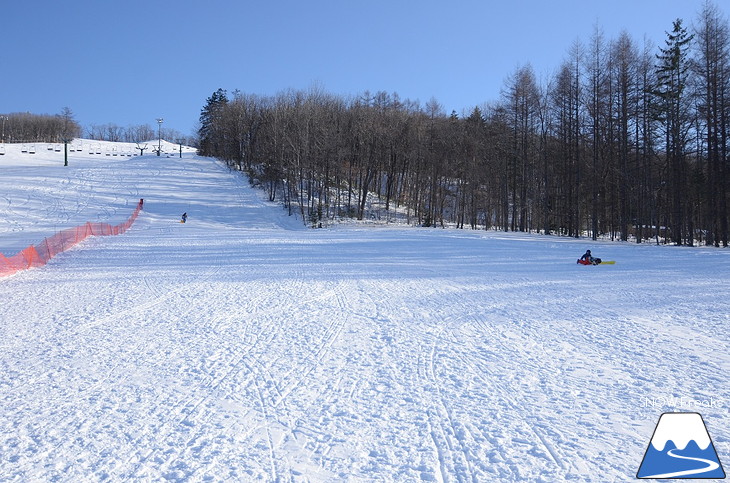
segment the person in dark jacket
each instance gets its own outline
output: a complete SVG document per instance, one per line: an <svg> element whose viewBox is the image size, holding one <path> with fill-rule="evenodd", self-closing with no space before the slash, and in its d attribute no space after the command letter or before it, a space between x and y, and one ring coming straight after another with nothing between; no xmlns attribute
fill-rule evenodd
<svg viewBox="0 0 730 483"><path fill-rule="evenodd" d="M593 265L597 265L602 263L602 259L595 257L593 257L590 250L587 250L585 254L577 261L577 263L585 265L591 264Z"/></svg>
<svg viewBox="0 0 730 483"><path fill-rule="evenodd" d="M187 214L186 212L182 214L181 221L182 223L186 223L187 218Z"/></svg>

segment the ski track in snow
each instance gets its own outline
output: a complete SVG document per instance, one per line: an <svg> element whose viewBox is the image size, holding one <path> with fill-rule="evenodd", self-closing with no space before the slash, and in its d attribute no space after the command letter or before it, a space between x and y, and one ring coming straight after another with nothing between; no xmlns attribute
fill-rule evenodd
<svg viewBox="0 0 730 483"><path fill-rule="evenodd" d="M87 221L122 222L142 197L146 207L131 230L119 237L91 237L45 266L0 280L0 481L345 481L627 481L634 478L659 413L690 408L647 406L647 398L671 397L720 401L719 407L701 408L722 459L730 437L728 414L730 283L723 275L730 265L726 250L659 247L488 232L355 225L309 231L216 161L193 157L82 158L69 167L24 168L20 154L0 182L5 189L0 207L0 251L8 255L57 231ZM605 267L576 267L575 260L588 246L619 263ZM190 215L186 225L177 221L184 210Z"/></svg>

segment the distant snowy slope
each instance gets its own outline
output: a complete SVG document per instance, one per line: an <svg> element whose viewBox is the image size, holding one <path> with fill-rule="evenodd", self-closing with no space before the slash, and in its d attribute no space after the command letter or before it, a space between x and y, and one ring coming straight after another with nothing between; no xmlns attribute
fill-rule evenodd
<svg viewBox="0 0 730 483"><path fill-rule="evenodd" d="M80 153L65 168L55 149L33 154L7 152L0 160L0 252L11 252L68 226L87 221L123 222L141 197L146 207L127 234L90 238L47 264L0 280L0 481L543 481L633 481L661 412L687 410L701 412L721 460L730 461L730 278L730 251L706 248L662 247L495 232L349 225L320 230L309 229L220 163L193 155L126 157ZM614 266L579 266L574 262L588 247L596 256L617 261Z"/></svg>
<svg viewBox="0 0 730 483"><path fill-rule="evenodd" d="M161 142L163 156L155 157L158 167L147 169L149 159L142 164L143 169L137 169L139 151L136 143L121 143L78 139L68 144L68 166L64 166L64 145L57 143L37 143L3 144L0 157L0 172L2 188L0 192L0 253L12 255L31 244L37 243L56 232L88 221L117 223L127 219L140 197L139 185L159 171L159 165L178 157L180 146L166 141ZM149 155L159 144L150 142L139 145L148 147L145 153ZM183 147L183 152L189 154L195 152L195 148ZM125 166L122 171L117 166Z"/></svg>

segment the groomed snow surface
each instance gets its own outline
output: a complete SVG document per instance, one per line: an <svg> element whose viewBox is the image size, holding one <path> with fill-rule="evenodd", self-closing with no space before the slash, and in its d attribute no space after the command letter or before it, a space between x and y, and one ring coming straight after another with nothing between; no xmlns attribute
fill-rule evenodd
<svg viewBox="0 0 730 483"><path fill-rule="evenodd" d="M38 148L36 154L21 153L19 145L8 145L0 159L0 252L9 255L58 231L88 221L121 223L142 197L146 208L126 235L90 238L47 264L0 280L0 481L429 481L462 482L521 481L633 481L661 412L693 410L702 414L721 460L730 465L730 306L730 253L724 249L653 246L483 231L347 224L321 230L308 229L215 160L195 157L117 156L73 152L64 168L62 153ZM587 248L616 266L579 266L574 262ZM190 215L186 224L178 222L183 211Z"/></svg>

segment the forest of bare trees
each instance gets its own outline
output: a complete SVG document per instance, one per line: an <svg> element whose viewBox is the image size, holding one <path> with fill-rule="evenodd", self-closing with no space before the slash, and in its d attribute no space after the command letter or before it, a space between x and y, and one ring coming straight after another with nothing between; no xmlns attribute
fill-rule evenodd
<svg viewBox="0 0 730 483"><path fill-rule="evenodd" d="M139 143L158 139L158 127L154 127L149 124L133 125L125 127L112 123L104 124L91 124L86 128L84 136L89 139L116 142L130 142ZM196 141L195 137L182 135L178 130L162 127L159 132L159 136L163 139L176 143L180 143L191 146L195 145Z"/></svg>
<svg viewBox="0 0 730 483"><path fill-rule="evenodd" d="M61 142L65 139L72 139L80 136L82 130L80 126L74 119L70 109L64 108L61 114L56 115L23 113L0 114L0 122L2 133L2 142Z"/></svg>
<svg viewBox="0 0 730 483"><path fill-rule="evenodd" d="M501 99L460 114L446 113L435 98L423 105L386 92L365 93L352 99L330 94L318 88L266 96L219 90L208 99L201 113L199 136L200 154L219 157L266 188L272 201L280 197L291 212L295 210L314 226L338 216L365 217L369 200L376 196L385 215L398 210L411 223L427 226L455 225L460 228L490 229L678 244L728 246L728 117L730 113L730 35L727 20L712 3L707 3L691 29L679 19L671 25L659 46L637 42L627 32L608 40L597 26L588 42L576 42L548 82L540 83L529 64L515 70L505 83Z"/></svg>
<svg viewBox="0 0 730 483"><path fill-rule="evenodd" d="M89 139L117 142L133 142L137 143L158 139L158 129L148 124L123 127L113 123L101 124L92 124L84 130L74 118L73 114L69 108L64 108L61 113L57 115L21 113L0 114L0 129L2 133L2 142L14 143L21 142L40 142L59 143L66 139L79 138L83 136ZM162 128L159 133L163 139L192 146L198 141L193 136L184 136L174 129Z"/></svg>

